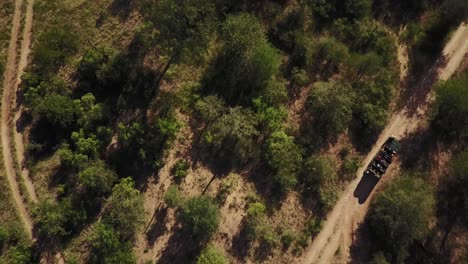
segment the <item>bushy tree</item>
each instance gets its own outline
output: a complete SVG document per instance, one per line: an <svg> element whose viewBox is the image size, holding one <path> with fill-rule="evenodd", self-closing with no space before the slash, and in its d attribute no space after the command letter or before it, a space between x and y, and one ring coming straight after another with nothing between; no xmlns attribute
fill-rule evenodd
<svg viewBox="0 0 468 264"><path fill-rule="evenodd" d="M224 101L218 97L213 95L212 95L202 98L195 103L195 110L197 114L207 125L208 126L210 125L226 111L224 110L226 110Z"/></svg>
<svg viewBox="0 0 468 264"><path fill-rule="evenodd" d="M319 64L318 70L326 76L330 76L331 74L336 73L341 65L347 61L349 54L348 47L331 36L320 40L316 46L316 50L314 52L314 57L316 60L314 67L317 67L316 64Z"/></svg>
<svg viewBox="0 0 468 264"><path fill-rule="evenodd" d="M131 264L136 263L136 258L133 251L133 247L131 242L127 240L121 238L119 234L119 230L114 229L112 226L99 222L95 226L92 234L89 239L92 249L90 259L91 263L114 263Z"/></svg>
<svg viewBox="0 0 468 264"><path fill-rule="evenodd" d="M205 140L213 149L214 153L222 160L231 165L233 165L245 162L255 154L254 140L258 133L256 126L257 126L257 121L253 112L241 107L237 107L233 108L230 108L227 113L217 119L215 123L209 128L205 134Z"/></svg>
<svg viewBox="0 0 468 264"><path fill-rule="evenodd" d="M280 237L272 228L267 222L266 207L263 203L255 202L250 204L248 210L247 208L246 225L247 235L250 241L259 241L262 246L262 250L267 249L271 249L279 245L280 241Z"/></svg>
<svg viewBox="0 0 468 264"><path fill-rule="evenodd" d="M198 257L197 258L196 264L224 264L228 263L223 251L213 246L209 245L204 249L202 251Z"/></svg>
<svg viewBox="0 0 468 264"><path fill-rule="evenodd" d="M223 43L222 51L215 64L214 73L210 76L206 86L220 94L230 103L250 103L250 99L255 96L261 94L267 83L278 71L280 64L280 58L277 50L268 43L265 32L260 23L254 16L244 13L236 15L230 15L223 24L221 32Z"/></svg>
<svg viewBox="0 0 468 264"><path fill-rule="evenodd" d="M64 237L70 233L72 228L78 225L83 221L86 220L86 216L80 211L76 211L73 205L70 197L66 197L59 202L49 199L42 201L34 208L33 213L38 224L38 229L41 234L51 239Z"/></svg>
<svg viewBox="0 0 468 264"><path fill-rule="evenodd" d="M160 82L172 64L184 59L189 60L201 55L206 49L210 40L211 35L214 29L216 16L214 2L207 0L164 0L159 2L150 10L150 18L152 23L158 30L157 41L165 54L169 58L161 72L158 82Z"/></svg>
<svg viewBox="0 0 468 264"><path fill-rule="evenodd" d="M308 107L312 112L316 121L316 129L319 134L325 137L334 137L345 130L348 126L352 118L352 110L354 94L348 85L345 84L338 81L330 81L328 82L319 82L315 84L308 99Z"/></svg>
<svg viewBox="0 0 468 264"><path fill-rule="evenodd" d="M379 133L385 126L388 119L388 113L381 107L368 103L360 103L362 104L356 105L354 113L356 117L360 122L359 133L364 136L370 136L371 138Z"/></svg>
<svg viewBox="0 0 468 264"><path fill-rule="evenodd" d="M125 178L113 187L112 192L106 203L103 218L103 222L110 225L115 229L120 231L123 239L129 240L133 239L134 235L138 231L142 224L144 212L143 203L143 199L139 191L134 188L134 181L130 178Z"/></svg>
<svg viewBox="0 0 468 264"><path fill-rule="evenodd" d="M466 134L468 125L468 73L460 77L451 79L442 83L438 84L436 91L436 104L432 119L432 125L440 134L446 137L455 137Z"/></svg>
<svg viewBox="0 0 468 264"><path fill-rule="evenodd" d="M313 156L305 162L304 169L304 181L309 185L314 188L320 187L320 185L334 182L336 178L336 174L334 170L334 166L333 161L329 158L325 156Z"/></svg>
<svg viewBox="0 0 468 264"><path fill-rule="evenodd" d="M347 0L345 1L346 9L346 13L350 16L355 19L360 19L371 15L371 12L373 0Z"/></svg>
<svg viewBox="0 0 468 264"><path fill-rule="evenodd" d="M82 171L78 175L78 182L79 186L85 190L88 194L98 196L110 192L117 178L114 171L108 168L105 163L101 160L97 160Z"/></svg>
<svg viewBox="0 0 468 264"><path fill-rule="evenodd" d="M284 121L287 115L287 112L285 108L281 106L278 107L270 106L264 101L262 97L253 100L253 104L256 111L256 116L260 124L261 130L266 131L268 134L281 129Z"/></svg>
<svg viewBox="0 0 468 264"><path fill-rule="evenodd" d="M52 200L45 200L36 207L33 213L37 218L39 225L39 230L42 234L46 235L55 236L63 236L67 234L64 226L66 221L66 218L61 209L59 204Z"/></svg>
<svg viewBox="0 0 468 264"><path fill-rule="evenodd" d="M78 118L77 123L80 127L87 131L93 131L96 127L96 125L103 121L105 116L103 108L104 108L103 104L95 102L97 101L93 94L89 93L83 95L79 100L75 100Z"/></svg>
<svg viewBox="0 0 468 264"><path fill-rule="evenodd" d="M414 240L421 239L427 235L429 231L428 226L430 220L434 215L435 200L431 186L422 179L411 176L403 176L387 186L382 193L377 196L372 205L369 215L369 221L372 234L380 246L382 250L392 255L392 262L402 262L407 255L407 250Z"/></svg>
<svg viewBox="0 0 468 264"><path fill-rule="evenodd" d="M64 128L68 128L72 125L75 120L77 111L72 99L66 96L61 95L57 94L52 94L44 97L41 102L33 111L44 117L47 121L54 125L59 125Z"/></svg>
<svg viewBox="0 0 468 264"><path fill-rule="evenodd" d="M266 142L266 148L265 157L268 164L274 171L273 180L285 191L286 191L293 187L297 182L297 176L302 160L301 148L294 143L294 138L288 135L283 131L277 131L272 134Z"/></svg>
<svg viewBox="0 0 468 264"><path fill-rule="evenodd" d="M218 206L214 203L212 199L206 196L196 196L188 199L182 207L181 218L183 222L185 227L189 229L196 238L200 240L207 240L213 236L217 232L220 221L220 214Z"/></svg>
<svg viewBox="0 0 468 264"><path fill-rule="evenodd" d="M71 139L73 142L77 153L93 158L97 158L99 153L102 146L102 142L98 139L96 135L93 134L87 135L82 129L78 132L72 132Z"/></svg>
<svg viewBox="0 0 468 264"><path fill-rule="evenodd" d="M374 52L371 52L363 55L359 54L354 54L351 58L349 63L354 72L354 79L360 79L366 76L372 77L374 75L378 73L378 71L382 69L383 65L383 60L381 56Z"/></svg>

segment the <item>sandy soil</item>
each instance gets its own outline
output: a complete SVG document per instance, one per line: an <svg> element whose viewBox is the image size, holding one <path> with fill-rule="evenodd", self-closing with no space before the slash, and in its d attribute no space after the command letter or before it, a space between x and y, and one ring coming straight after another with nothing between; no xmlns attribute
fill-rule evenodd
<svg viewBox="0 0 468 264"><path fill-rule="evenodd" d="M2 103L2 114L1 135L3 150L3 155L7 177L16 205L18 209L19 215L25 226L25 230L29 237L32 238L32 222L23 200L21 196L16 178L16 173L14 165L14 160L12 156L11 145L11 135L10 133L12 124L10 119L12 103L14 96L17 72L17 44L19 35L22 13L22 9L23 0L16 0L15 5L15 12L13 18L11 36L8 51L6 69L4 75Z"/></svg>
<svg viewBox="0 0 468 264"><path fill-rule="evenodd" d="M363 200L356 196L357 186L361 183L364 166L357 171L357 179L350 183L335 207L329 214L322 230L300 259L300 263L346 263L349 259L349 249L353 242L355 233L359 225L364 219L369 207L370 200L372 199L373 192ZM465 54L468 50L468 28L466 24L462 24L457 30L447 44L443 51L443 58L439 59L422 80L414 89L414 96L408 99L404 108L399 112L394 114L386 128L382 133L375 145L367 157L364 164L367 165L377 153L380 147L390 135L392 135L402 138L414 131L419 127L427 115L428 106L432 98L431 93L431 88L438 79L445 80L449 78L459 66ZM396 165L392 164L389 170L393 170ZM336 254L339 250L340 254Z"/></svg>

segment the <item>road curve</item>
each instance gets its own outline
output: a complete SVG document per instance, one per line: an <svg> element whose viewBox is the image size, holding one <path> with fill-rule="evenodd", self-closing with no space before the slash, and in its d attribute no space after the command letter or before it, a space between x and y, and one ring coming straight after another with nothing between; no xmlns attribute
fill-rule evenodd
<svg viewBox="0 0 468 264"><path fill-rule="evenodd" d="M1 135L3 155L4 165L8 181L20 218L24 224L27 235L32 239L32 223L31 219L19 190L15 168L11 148L12 141L10 135L12 123L11 120L11 111L15 88L17 73L17 45L21 23L23 0L15 0L15 8L12 23L12 27L10 41L8 49L7 58L6 69L4 74L3 87L2 106L1 111L2 115L1 126Z"/></svg>
<svg viewBox="0 0 468 264"><path fill-rule="evenodd" d="M357 178L348 185L343 194L333 209L328 215L324 227L314 240L311 245L305 252L299 262L305 264L332 263L336 253L339 249L344 263L349 260L349 249L353 241L353 236L359 225L363 221L368 210L373 193L361 204L358 199L354 197L354 191L361 180L365 167L377 153L381 146L390 135L394 135L401 138L418 128L421 122L419 117L427 115L428 106L431 100L431 93L428 92L425 100L420 101L420 105L417 105L415 112L408 110L415 107L413 101L409 100L406 106L399 112L393 115L389 123L368 155L364 162L364 166L357 171ZM453 74L460 64L464 56L468 51L468 26L462 23L452 37L443 50L443 56L429 71L418 86L429 88L438 80L447 80Z"/></svg>

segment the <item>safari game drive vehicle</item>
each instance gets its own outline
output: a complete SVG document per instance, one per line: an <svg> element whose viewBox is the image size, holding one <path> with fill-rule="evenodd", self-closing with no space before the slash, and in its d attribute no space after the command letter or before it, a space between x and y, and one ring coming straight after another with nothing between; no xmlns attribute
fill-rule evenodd
<svg viewBox="0 0 468 264"><path fill-rule="evenodd" d="M364 173L366 175L372 175L380 179L384 174L391 163L400 150L400 143L394 136L390 136L387 140L383 145L377 154L367 167Z"/></svg>

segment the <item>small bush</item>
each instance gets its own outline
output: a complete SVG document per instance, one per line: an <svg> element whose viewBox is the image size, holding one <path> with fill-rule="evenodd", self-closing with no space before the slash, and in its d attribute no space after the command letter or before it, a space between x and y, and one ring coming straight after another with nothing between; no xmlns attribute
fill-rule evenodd
<svg viewBox="0 0 468 264"><path fill-rule="evenodd" d="M338 199L338 188L335 187L331 185L332 186L325 186L320 188L319 193L319 200L323 210L326 212L330 210L335 204Z"/></svg>
<svg viewBox="0 0 468 264"><path fill-rule="evenodd" d="M179 190L177 186L173 185L171 185L166 192L164 196L164 201L167 205L169 207L176 207L180 205L181 203L180 191Z"/></svg>
<svg viewBox="0 0 468 264"><path fill-rule="evenodd" d="M224 252L213 246L209 245L204 249L202 251L198 257L196 263L197 264L224 264L228 263L228 262L225 256Z"/></svg>
<svg viewBox="0 0 468 264"><path fill-rule="evenodd" d="M312 218L306 222L304 231L308 234L312 236L313 236L319 233L323 226L323 221L315 218Z"/></svg>
<svg viewBox="0 0 468 264"><path fill-rule="evenodd" d="M188 169L190 168L190 164L189 162L184 160L181 160L177 162L172 169L172 172L174 176L176 179L180 179L185 178L188 174Z"/></svg>
<svg viewBox="0 0 468 264"><path fill-rule="evenodd" d="M284 230L281 235L281 242L282 244L285 249L289 248L296 239L296 234L294 233L290 230Z"/></svg>
<svg viewBox="0 0 468 264"><path fill-rule="evenodd" d="M350 180L354 178L355 178L356 175L355 174L358 169L360 165L360 163L359 158L355 157L346 157L343 162L341 168L341 176L343 180Z"/></svg>

